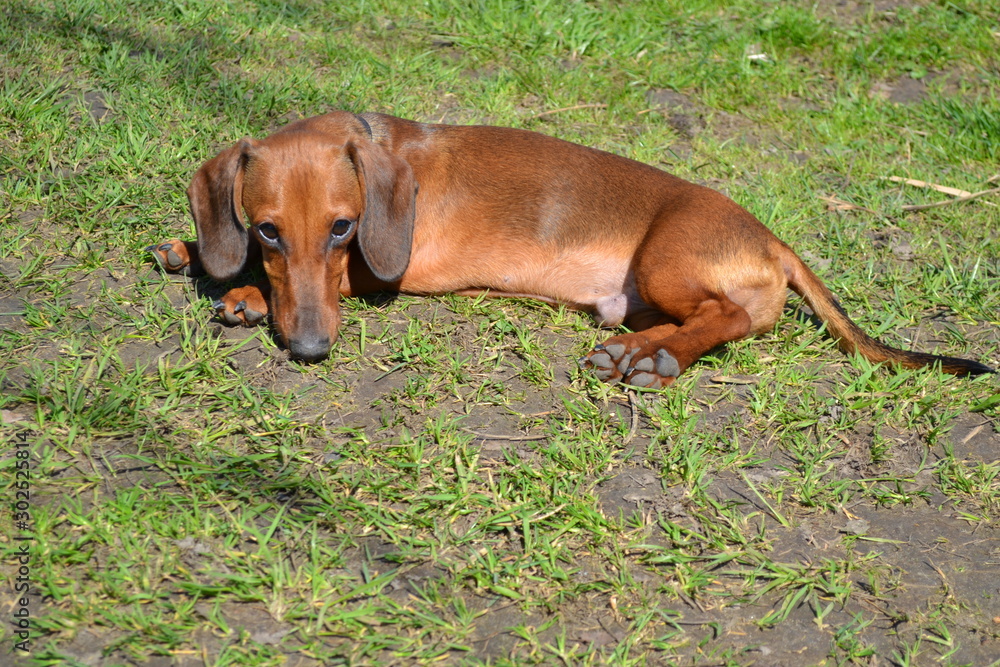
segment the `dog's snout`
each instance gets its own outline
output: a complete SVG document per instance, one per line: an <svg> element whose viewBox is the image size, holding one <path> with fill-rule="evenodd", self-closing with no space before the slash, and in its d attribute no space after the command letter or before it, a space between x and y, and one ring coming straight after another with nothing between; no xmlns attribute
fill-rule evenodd
<svg viewBox="0 0 1000 667"><path fill-rule="evenodd" d="M305 361L319 361L327 356L331 348L331 341L329 337L308 337L295 339L288 341L288 348L293 358Z"/></svg>

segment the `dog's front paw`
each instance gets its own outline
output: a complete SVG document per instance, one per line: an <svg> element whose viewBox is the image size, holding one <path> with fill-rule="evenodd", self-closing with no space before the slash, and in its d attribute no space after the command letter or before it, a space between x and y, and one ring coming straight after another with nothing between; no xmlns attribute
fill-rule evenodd
<svg viewBox="0 0 1000 667"><path fill-rule="evenodd" d="M145 250L151 253L159 265L166 271L186 275L199 275L203 272L198 257L197 244L193 242L185 242L178 239L174 239L165 242L148 246Z"/></svg>
<svg viewBox="0 0 1000 667"><path fill-rule="evenodd" d="M269 312L269 308L266 296L259 286L253 285L232 289L212 305L218 317L228 325L237 325L252 326L260 323Z"/></svg>

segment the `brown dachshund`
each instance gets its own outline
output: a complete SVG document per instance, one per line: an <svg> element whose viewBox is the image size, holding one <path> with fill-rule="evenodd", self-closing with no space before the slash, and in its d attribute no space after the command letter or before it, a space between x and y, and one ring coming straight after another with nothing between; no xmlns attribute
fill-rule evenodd
<svg viewBox="0 0 1000 667"><path fill-rule="evenodd" d="M897 350L872 339L852 322L820 279L758 220L724 195L629 159L520 129L422 124L381 114L337 112L292 123L263 140L244 139L201 166L187 192L198 233L197 243L176 240L150 247L163 268L225 281L262 261L268 279L229 291L214 306L228 324L257 324L268 314L292 357L309 361L327 357L341 325L339 298L383 290L423 295L449 293L528 297L591 312L602 327L629 326L634 332L614 335L580 361L604 380L655 388L664 387L708 351L724 343L772 329L785 304L787 286L802 295L843 351L909 368L937 364L954 375L993 372L975 361Z"/></svg>

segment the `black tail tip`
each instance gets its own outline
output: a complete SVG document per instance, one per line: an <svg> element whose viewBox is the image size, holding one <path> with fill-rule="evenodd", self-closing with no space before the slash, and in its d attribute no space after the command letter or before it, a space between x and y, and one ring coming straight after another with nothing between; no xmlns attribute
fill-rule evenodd
<svg viewBox="0 0 1000 667"><path fill-rule="evenodd" d="M907 363L903 363L908 367L913 368L919 365L930 367L938 365L943 372L959 376L974 376L997 373L995 369L981 363L969 359L921 353L910 352L905 354Z"/></svg>
<svg viewBox="0 0 1000 667"><path fill-rule="evenodd" d="M943 364L943 369L954 374L962 376L976 376L988 374L994 374L998 371L990 367L974 361L962 359L947 359L947 363Z"/></svg>

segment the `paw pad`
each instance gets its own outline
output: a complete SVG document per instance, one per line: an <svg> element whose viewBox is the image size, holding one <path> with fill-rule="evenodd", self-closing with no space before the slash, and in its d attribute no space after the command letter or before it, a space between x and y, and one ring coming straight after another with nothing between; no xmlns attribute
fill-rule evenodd
<svg viewBox="0 0 1000 667"><path fill-rule="evenodd" d="M580 368L592 369L599 380L610 382L622 381L635 387L660 388L669 384L681 373L677 360L665 349L661 348L652 353L647 352L639 356L641 347L618 341L604 345L598 345L586 356L579 360Z"/></svg>

